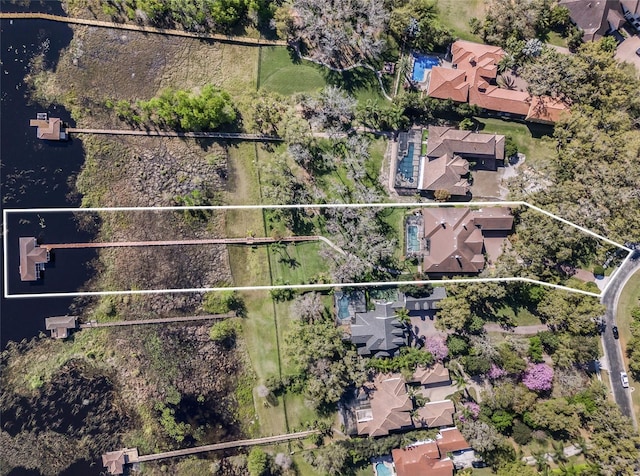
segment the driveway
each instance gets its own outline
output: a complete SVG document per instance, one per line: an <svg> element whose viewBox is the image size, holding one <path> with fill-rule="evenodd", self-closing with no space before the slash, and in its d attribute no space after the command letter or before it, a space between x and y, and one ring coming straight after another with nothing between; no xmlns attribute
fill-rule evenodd
<svg viewBox="0 0 640 476"><path fill-rule="evenodd" d="M602 340L605 356L609 365L609 371L611 383L615 400L623 414L632 419L635 425L637 425L632 405L630 389L626 389L622 387L620 379L620 372L625 370L620 342L614 338L611 330L615 323L616 310L620 293L628 279L637 271L640 271L640 260L625 260L620 268L613 277L608 288L606 290L601 299L602 304L606 307L605 317L606 329L602 336Z"/></svg>
<svg viewBox="0 0 640 476"><path fill-rule="evenodd" d="M616 51L615 56L619 61L623 61L631 63L635 66L640 75L640 57L635 53L640 47L640 35L636 34L628 38L619 45Z"/></svg>

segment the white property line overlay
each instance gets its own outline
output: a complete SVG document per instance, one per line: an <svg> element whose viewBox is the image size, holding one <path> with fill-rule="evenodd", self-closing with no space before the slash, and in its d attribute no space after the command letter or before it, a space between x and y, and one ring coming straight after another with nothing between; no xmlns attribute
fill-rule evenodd
<svg viewBox="0 0 640 476"><path fill-rule="evenodd" d="M219 287L188 288L153 290L98 291L49 293L21 294L5 295L7 299L22 298L51 297L75 297L121 295L139 295L185 293L193 293L227 291L264 291L293 289L304 290L321 290L354 287L389 287L407 285L415 285L432 284L438 286L450 284L494 283L501 282L520 282L540 285L599 298L602 294L544 282L528 278L513 277L505 278L479 278L457 279L398 281L368 282L346 283L330 283L279 285Z"/></svg>
<svg viewBox="0 0 640 476"><path fill-rule="evenodd" d="M240 205L198 206L126 207L60 208L42 208L8 209L3 210L4 298L67 297L175 293L185 293L230 290L248 291L252 290L313 289L348 287L389 286L408 284L468 283L477 282L507 282L512 281L527 282L592 296L599 297L605 292L595 293L526 278L513 277L507 278L475 278L448 280L397 281L367 283L346 283L257 286L251 287L195 288L150 290L102 291L89 292L8 294L8 231L7 218L10 213L53 213L146 211L215 210L243 210L294 209L314 208L322 209L375 208L424 208L447 207L482 207L487 206L510 207L524 206L546 215L591 236L624 250L628 252L627 260L631 255L633 250L612 240L524 201L484 201L480 202L406 202L339 204Z"/></svg>

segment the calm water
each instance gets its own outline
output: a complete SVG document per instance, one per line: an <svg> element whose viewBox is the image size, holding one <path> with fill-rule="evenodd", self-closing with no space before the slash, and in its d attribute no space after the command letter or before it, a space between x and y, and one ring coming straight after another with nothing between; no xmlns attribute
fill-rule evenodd
<svg viewBox="0 0 640 476"><path fill-rule="evenodd" d="M71 122L69 113L63 108L54 105L29 103L28 92L23 80L30 60L45 47L47 67L55 67L60 51L68 45L72 37L72 30L64 24L39 20L19 21L1 20L0 25L0 95L0 145L2 209L65 207L77 207L80 199L69 197L71 190L68 184L79 171L83 162L83 151L80 141L74 140L64 143L49 143L36 140L34 128L29 127L29 119L34 118L37 112L47 112L54 117L60 117L66 122ZM96 255L92 250L77 250L71 255L56 253L56 260L44 273L44 279L37 283L23 283L19 280L17 245L19 236L34 236L44 242L92 240L91 234L78 232L72 215L46 213L39 216L32 214L12 214L3 225L3 233L8 234L8 281L10 293L73 291L79 289L91 274L86 264ZM0 302L0 344L3 349L9 340L17 341L35 336L44 329L44 317L68 314L72 300L68 298L18 299L3 299ZM58 1L32 2L26 7L0 1L1 11L41 11L59 14L64 14ZM69 475L99 474L100 466L89 467L89 462L78 462L62 474ZM38 474L38 472L15 469L9 475Z"/></svg>
<svg viewBox="0 0 640 476"><path fill-rule="evenodd" d="M83 160L83 151L80 141L48 142L36 140L34 128L29 127L29 119L34 118L37 112L45 111L70 123L70 114L60 106L31 104L28 99L28 90L23 81L30 59L41 51L44 45L47 50L46 61L48 67L55 67L61 49L68 45L72 37L72 30L64 24L39 20L19 21L1 20L0 25L1 55L0 89L1 93L0 126L0 140L2 207L8 209L42 207L70 207L79 205L79 199L69 199L70 189L68 182L80 170ZM87 233L78 233L71 214L46 214L37 215L9 214L8 223L3 223L3 231L8 234L8 277L10 293L22 293L68 291L76 290L85 282L89 275L86 263L96 255L94 251L80 250L67 260L61 253L57 253L56 262L45 271L43 280L36 283L24 283L19 280L17 244L19 236L34 236L44 242L67 241L79 241L92 238ZM44 317L67 314L71 300L67 298L9 299L1 298L0 344L3 348L8 340L17 341L37 335L44 327ZM30 3L30 9L62 13L58 2ZM2 11L17 10L16 6L2 2Z"/></svg>

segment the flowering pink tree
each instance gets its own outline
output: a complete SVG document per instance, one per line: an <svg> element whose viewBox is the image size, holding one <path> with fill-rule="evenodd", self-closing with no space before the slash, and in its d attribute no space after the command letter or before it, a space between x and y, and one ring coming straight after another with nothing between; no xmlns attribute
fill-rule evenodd
<svg viewBox="0 0 640 476"><path fill-rule="evenodd" d="M492 364L490 369L487 375L491 380L496 380L503 377L507 375L507 372L503 369L494 364Z"/></svg>
<svg viewBox="0 0 640 476"><path fill-rule="evenodd" d="M480 412L480 407L477 403L469 401L463 404L461 413L459 416L460 421L464 423L465 422L470 421L477 420Z"/></svg>
<svg viewBox="0 0 640 476"><path fill-rule="evenodd" d="M425 339L425 349L431 353L435 359L439 361L443 361L448 355L449 351L444 338L440 336L430 336Z"/></svg>
<svg viewBox="0 0 640 476"><path fill-rule="evenodd" d="M531 390L536 391L546 391L551 390L554 373L553 369L549 366L543 363L541 364L529 365L523 376L522 383Z"/></svg>

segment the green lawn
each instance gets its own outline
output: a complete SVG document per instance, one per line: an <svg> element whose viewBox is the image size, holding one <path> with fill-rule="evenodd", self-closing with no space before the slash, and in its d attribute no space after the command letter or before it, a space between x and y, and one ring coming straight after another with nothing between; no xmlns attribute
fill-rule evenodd
<svg viewBox="0 0 640 476"><path fill-rule="evenodd" d="M527 162L543 167L549 163L555 155L555 150L553 142L550 138L553 133L552 127L532 123L524 124L492 118L482 118L476 117L475 119L481 126L481 131L484 132L501 134L511 136L517 145L520 152L525 154Z"/></svg>
<svg viewBox="0 0 640 476"><path fill-rule="evenodd" d="M566 48L567 47L567 43L566 39L562 37L559 33L552 31L549 34L547 42L548 43L552 45L558 46Z"/></svg>
<svg viewBox="0 0 640 476"><path fill-rule="evenodd" d="M437 4L439 9L439 18L443 24L453 30L455 36L461 39L471 41L482 42L482 38L476 35L470 34L469 20L474 17L482 20L484 17L484 4L483 0L437 0Z"/></svg>
<svg viewBox="0 0 640 476"><path fill-rule="evenodd" d="M398 242L396 248L395 255L397 259L402 259L404 252L404 242L405 238L404 233L404 219L408 209L402 208L388 208L381 211L382 218L393 230Z"/></svg>
<svg viewBox="0 0 640 476"><path fill-rule="evenodd" d="M517 326L523 326L538 325L542 323L540 319L529 311L526 307L520 306L511 306L505 305L496 312L496 317L508 317L514 320Z"/></svg>
<svg viewBox="0 0 640 476"><path fill-rule="evenodd" d="M310 242L306 243L290 244L282 249L276 246L272 246L270 256L274 282L279 280L293 284L307 283L312 278L321 273L328 273L328 269L326 261L319 254L320 248L327 245L317 242Z"/></svg>
<svg viewBox="0 0 640 476"><path fill-rule="evenodd" d="M303 60L297 63L293 61L287 48L283 47L262 47L259 74L259 82L260 88L285 95L289 95L300 92L312 92L320 90L326 85L326 81L323 75L321 67L307 61Z"/></svg>
<svg viewBox="0 0 640 476"><path fill-rule="evenodd" d="M616 321L619 328L620 336L620 340L624 350L626 348L626 344L631 337L630 327L631 319L631 309L636 306L640 305L640 271L637 271L627 283L623 289L618 302ZM635 387L637 391L631 392L635 415L640 418L640 382L635 382L629 372L630 387ZM623 351L624 357L625 365L628 369L628 359ZM619 377L614 376L614 379Z"/></svg>

